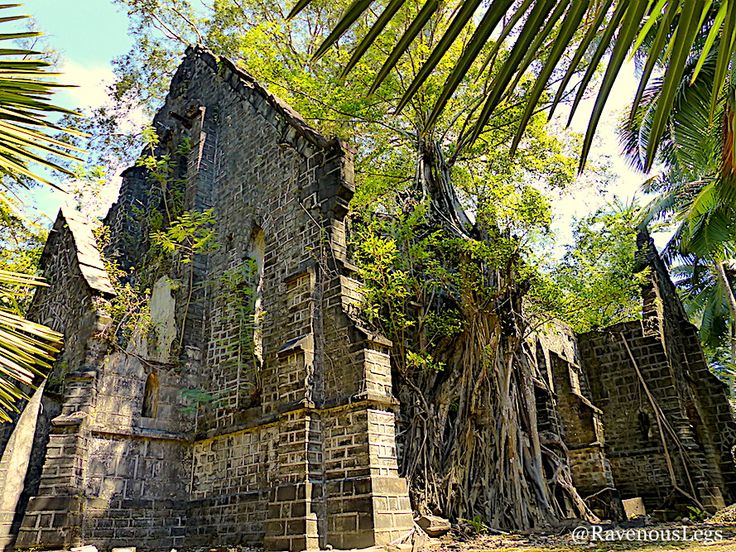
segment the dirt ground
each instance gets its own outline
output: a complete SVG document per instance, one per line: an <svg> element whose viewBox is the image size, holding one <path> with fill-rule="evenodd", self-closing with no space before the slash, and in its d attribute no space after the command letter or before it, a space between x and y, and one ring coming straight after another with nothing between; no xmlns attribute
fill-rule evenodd
<svg viewBox="0 0 736 552"><path fill-rule="evenodd" d="M562 551L585 552L615 552L619 551L634 552L736 552L736 522L724 523L670 524L647 525L643 527L601 527L593 538L591 535L592 528L587 528L587 535L568 531L558 534L505 534L468 536L453 532L441 538L427 541L422 548L433 552L461 552L482 551L505 552L555 552Z"/></svg>

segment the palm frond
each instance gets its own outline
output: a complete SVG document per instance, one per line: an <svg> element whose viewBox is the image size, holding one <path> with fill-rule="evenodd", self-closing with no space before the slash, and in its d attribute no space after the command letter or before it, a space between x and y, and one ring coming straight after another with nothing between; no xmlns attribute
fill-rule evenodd
<svg viewBox="0 0 736 552"><path fill-rule="evenodd" d="M530 71L528 50L531 44L551 43L558 45L547 57L542 70L533 72L532 112L542 100L538 91L549 86L554 75L565 74L554 103L560 100L574 73L588 66L573 107L574 113L585 90L590 88L597 67L610 55L584 140L581 163L583 167L604 106L626 59L635 53L644 65L638 88L636 106L640 104L651 77L658 68L663 76L656 101L651 107L649 139L641 159L643 168L649 169L668 130L669 114L675 104L686 70L690 84L700 81L710 62L712 83L708 104L711 114L716 112L730 62L736 49L736 0L709 1L703 0L623 0L581 1L559 0L492 1L482 8L477 0L459 0L455 5L455 21L444 32L400 102L401 107L418 93L425 78L457 39L459 27L473 26L475 33L457 59L435 104L430 121L435 120L468 71L481 55L482 46L497 32L510 51L501 68L482 67L496 76L488 90L474 133L476 137L503 99L513 92L521 74ZM423 28L432 23L438 0L427 0L417 19L392 53L375 82L380 83ZM339 41L342 34L368 13L371 1L356 0L346 11L317 51L321 56ZM379 28L368 32L355 48L347 69L352 70L381 33L386 31L388 21L399 16L407 0L393 0L381 15ZM299 0L288 17L293 17L309 6L312 0ZM509 22L517 26L514 32L498 31L498 26Z"/></svg>
<svg viewBox="0 0 736 552"><path fill-rule="evenodd" d="M62 335L42 325L27 320L18 314L0 309L0 421L11 421L11 413L18 411L17 400L28 398L23 389L33 387L39 377L43 377L50 367L62 348Z"/></svg>
<svg viewBox="0 0 736 552"><path fill-rule="evenodd" d="M25 176L37 181L57 187L42 171L56 171L69 175L73 174L60 162L80 160L77 154L82 151L53 137L52 133L60 131L67 134L82 134L72 129L61 128L48 119L52 113L75 114L75 112L54 104L49 100L58 89L68 87L52 80L56 73L49 71L49 63L38 58L39 53L29 49L13 48L0 51L0 174ZM0 33L0 41L39 37L42 33L34 32ZM0 18L0 23L30 17L25 15ZM0 4L1 11L18 5Z"/></svg>
<svg viewBox="0 0 736 552"><path fill-rule="evenodd" d="M74 112L53 104L51 99L55 91L65 86L54 82L55 73L49 71L49 64L38 57L40 53L29 49L19 48L0 48L0 176L9 176L17 180L22 176L56 187L46 174L50 170L71 174L62 164L65 160L76 160L79 150L54 137L55 133L80 134L73 130L58 126L49 118L53 114L69 114ZM25 319L20 313L1 306L0 311L0 422L11 420L13 413L18 411L20 400L27 399L26 390L31 389L46 374L61 351L63 335L45 326ZM11 292L18 287L36 287L47 285L35 275L22 274L0 270L0 289ZM0 42L40 36L35 32L0 33ZM0 16L0 25L28 17L24 15ZM7 189L0 189L0 202L6 203ZM0 4L0 11L16 7L19 4Z"/></svg>

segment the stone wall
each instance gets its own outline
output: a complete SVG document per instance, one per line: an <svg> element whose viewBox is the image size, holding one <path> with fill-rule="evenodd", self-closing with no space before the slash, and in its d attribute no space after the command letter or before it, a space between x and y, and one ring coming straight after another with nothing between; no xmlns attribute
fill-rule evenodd
<svg viewBox="0 0 736 552"><path fill-rule="evenodd" d="M99 334L107 321L101 311L113 296L87 226L80 223L84 250L95 262L73 256L81 248L75 234L59 228L64 244L50 243L43 259L52 284L48 295L35 298L35 317L68 333L60 398L62 415L55 417L38 487L22 517L18 546L64 546L86 543L156 549L186 546L264 544L268 549L345 548L388 543L408 534L413 525L406 482L398 476L389 354L391 342L363 330L353 312L358 287L346 258L344 215L353 192L352 153L342 143L321 138L292 110L225 59L192 48L172 81L169 97L154 121L160 142L155 154L175 160L172 184L187 210L214 209L217 249L187 262L150 262L151 212L168 213L167 197L143 168L124 171L120 197L105 221L111 233L105 254L127 271L122 281L151 281L151 328L134 332L126 345L111 345ZM97 286L61 282L81 271L98 278ZM61 224L74 217L64 212Z"/></svg>
<svg viewBox="0 0 736 552"><path fill-rule="evenodd" d="M26 546L38 540L65 540L77 538L80 533L77 495L85 460L86 426L95 398L95 383L107 347L98 336L109 321L98 302L114 296L114 291L106 275L87 221L69 209L62 209L53 227L43 253L41 265L50 287L38 289L28 316L64 333L65 347L61 358L49 375L41 402L41 412L36 427L30 462L25 477L25 486L17 507L13 530L18 546Z"/></svg>
<svg viewBox="0 0 736 552"><path fill-rule="evenodd" d="M606 455L611 464L615 483L623 498L641 496L649 509L660 509L696 499L704 509L712 511L736 499L733 455L731 451L734 444L734 423L726 396L726 386L710 373L702 353L695 328L688 322L668 274L648 236L642 236L639 243L642 268L648 268L648 283L643 290L643 321L626 323L579 336L579 345L593 403L602 410L606 437Z"/></svg>
<svg viewBox="0 0 736 552"><path fill-rule="evenodd" d="M622 507L619 501L611 466L606 456L605 446L606 440L602 411L592 402L587 376L582 367L577 337L570 328L560 323L548 324L537 332L537 362L546 381L543 387L549 390L547 394L537 391L539 429L562 438L566 447L574 484L582 498L599 497L594 500L588 500L589 505L601 518L621 517Z"/></svg>

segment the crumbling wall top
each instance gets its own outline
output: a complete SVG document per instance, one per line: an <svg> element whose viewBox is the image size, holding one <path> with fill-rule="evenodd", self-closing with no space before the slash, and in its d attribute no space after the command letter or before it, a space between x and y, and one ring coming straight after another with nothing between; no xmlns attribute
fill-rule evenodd
<svg viewBox="0 0 736 552"><path fill-rule="evenodd" d="M68 206L62 206L57 217L54 227L54 231L60 231L65 225L68 229L74 242L76 255L76 260L84 280L91 290L104 296L115 296L116 294L102 260L93 232L94 223L81 213ZM47 255L47 249L51 242L47 242L43 255Z"/></svg>
<svg viewBox="0 0 736 552"><path fill-rule="evenodd" d="M171 89L175 89L179 77L186 79L187 62L199 59L203 61L216 73L222 71L231 75L235 79L224 78L236 89L240 86L250 89L265 100L298 134L314 145L324 148L328 148L338 144L345 149L345 145L336 139L327 139L308 124L302 116L295 109L282 99L271 93L264 87L251 75L245 70L226 57L218 56L200 44L187 48L184 62L179 68L172 82Z"/></svg>

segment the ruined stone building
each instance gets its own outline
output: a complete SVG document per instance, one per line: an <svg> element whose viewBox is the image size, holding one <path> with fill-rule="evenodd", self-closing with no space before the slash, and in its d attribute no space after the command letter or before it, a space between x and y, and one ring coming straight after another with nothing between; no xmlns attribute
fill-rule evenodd
<svg viewBox="0 0 736 552"><path fill-rule="evenodd" d="M649 512L676 510L677 504L696 503L704 510L712 512L736 501L736 465L734 459L736 428L724 383L711 374L700 346L697 330L688 320L666 269L649 236L639 235L640 268L649 270L643 293L643 320L623 323L578 336L558 327L549 335L541 335L538 356L548 375L550 386L538 389L537 404L540 414L540 431L559 424L566 444L576 487L583 497L593 496L607 489L615 489L622 499L641 497ZM552 388L556 396L552 399L546 390ZM594 499L588 503L596 511Z"/></svg>
<svg viewBox="0 0 736 552"><path fill-rule="evenodd" d="M110 236L103 253L125 270L122 282L152 274L148 315L120 346L111 343L125 321L111 315L111 304L120 303L88 220L63 208L45 247L41 266L50 285L36 293L30 316L65 333L65 350L55 369L13 425L0 428L0 548L61 548L84 543L161 550L177 547L254 544L273 550L366 547L400 541L414 528L407 484L398 472L394 394L389 360L391 342L365 329L355 311L359 285L347 252L345 218L354 187L351 151L341 142L327 140L310 128L298 114L225 59L193 47L174 77L168 98L154 122L160 138L156 155L169 155L179 203L188 210L216 212L216 249L170 264L151 253L152 218L140 215L175 208L141 165L125 170L119 198L104 221ZM607 491L620 498L641 497L653 511L683 491L710 510L736 499L736 476L731 452L736 436L723 385L708 372L693 326L688 323L655 251L648 245L644 262L651 267L644 319L578 337L563 330L540 336L537 356L547 380L538 384L539 431L564 435L576 485L583 497Z"/></svg>
<svg viewBox="0 0 736 552"><path fill-rule="evenodd" d="M163 150L179 148L176 170L188 210L216 210L219 249L188 264L177 264L171 273L152 282L150 308L152 332L133 336L127 351L109 346L103 332L110 322L105 305L114 293L88 226L66 210L59 213L41 263L51 285L36 297L31 316L65 332L66 346L62 361L46 387L26 484L16 506L2 514L19 548L35 546L61 547L84 542L107 544L125 543L157 549L216 544L263 543L268 549L349 548L392 542L413 527L406 482L397 472L392 389L387 340L365 331L350 313L357 285L348 262L343 221L353 190L352 153L339 141L328 141L308 127L300 116L231 64L200 50L192 50L174 78L169 98L155 120ZM148 247L149 227L134 215L165 199L154 195L144 167L125 171L119 199L105 220L112 236L107 250L124 267L140 267ZM256 279L257 302L268 314L262 326L248 330L254 346L249 359L241 359L244 337L235 303L245 278ZM205 408L196 408L185 390L211 397ZM174 352L187 360L175 363Z"/></svg>

